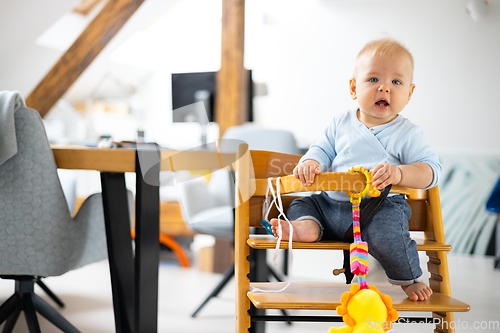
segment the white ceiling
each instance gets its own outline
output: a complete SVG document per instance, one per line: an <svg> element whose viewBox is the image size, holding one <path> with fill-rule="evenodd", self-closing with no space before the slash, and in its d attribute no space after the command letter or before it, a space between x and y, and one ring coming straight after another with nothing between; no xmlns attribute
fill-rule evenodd
<svg viewBox="0 0 500 333"><path fill-rule="evenodd" d="M64 52L35 44L39 36L64 15L69 13L81 0L46 0L42 1L34 0L0 0L0 43L1 47L0 58L0 90L16 90L21 92L26 98L39 82L57 61ZM108 60L109 54L126 40L134 33L147 27L179 0L146 0L120 31L73 85L63 98L72 101L84 100L96 88L107 74L122 80L124 84L136 84L145 78L149 73L145 70L113 63Z"/></svg>

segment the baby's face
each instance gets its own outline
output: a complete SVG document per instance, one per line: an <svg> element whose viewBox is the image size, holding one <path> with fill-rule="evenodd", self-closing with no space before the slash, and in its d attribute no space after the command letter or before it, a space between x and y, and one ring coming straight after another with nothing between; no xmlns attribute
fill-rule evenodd
<svg viewBox="0 0 500 333"><path fill-rule="evenodd" d="M415 86L411 83L412 77L412 66L409 57L405 54L397 54L387 58L378 56L363 55L358 59L355 77L350 82L351 97L358 100L359 107L360 111L358 115L359 120L368 127L378 126L389 122L395 118L399 112L401 112L408 103L412 95Z"/></svg>

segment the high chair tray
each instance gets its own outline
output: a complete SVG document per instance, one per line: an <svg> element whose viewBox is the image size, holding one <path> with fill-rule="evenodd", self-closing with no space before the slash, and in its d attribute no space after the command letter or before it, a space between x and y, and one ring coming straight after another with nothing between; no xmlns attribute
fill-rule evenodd
<svg viewBox="0 0 500 333"><path fill-rule="evenodd" d="M293 249L321 249L344 250L349 250L350 244L338 241L321 241L310 243L302 242L293 242ZM252 248L257 249L274 249L276 246L276 240L273 236L261 235L253 235L247 240L247 244ZM434 241L427 240L416 238L414 238L417 244L417 251L449 251L452 249L451 245L441 243ZM288 249L288 241L281 241L280 246L281 249Z"/></svg>
<svg viewBox="0 0 500 333"><path fill-rule="evenodd" d="M257 309L291 309L314 310L335 310L340 303L341 296L344 292L349 290L350 286L343 283L333 282L292 282L285 291L276 293L256 292L248 291L247 296ZM470 310L469 305L443 294L434 292L432 296L426 301L410 301L405 293L400 287L387 284L373 284L379 289L381 293L389 295L392 299L393 303L393 308L399 311L446 312L466 312ZM274 282L270 283L250 283L251 287L256 287L265 290L279 290L285 286L287 282Z"/></svg>

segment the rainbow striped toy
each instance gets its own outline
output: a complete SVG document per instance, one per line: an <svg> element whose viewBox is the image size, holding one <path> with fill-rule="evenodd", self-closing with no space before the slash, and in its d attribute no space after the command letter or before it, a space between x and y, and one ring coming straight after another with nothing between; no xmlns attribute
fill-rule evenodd
<svg viewBox="0 0 500 333"><path fill-rule="evenodd" d="M350 196L350 200L352 204L353 220L353 231L354 241L350 246L350 268L352 273L358 276L358 282L362 290L368 288L366 283L365 276L369 271L368 258L368 244L361 239L360 220L360 206L361 198L368 193L373 197L380 195L380 191L372 186L372 177L369 171L362 167L354 167L349 170L349 172L356 172L363 173L366 178L366 186L362 192L346 192Z"/></svg>

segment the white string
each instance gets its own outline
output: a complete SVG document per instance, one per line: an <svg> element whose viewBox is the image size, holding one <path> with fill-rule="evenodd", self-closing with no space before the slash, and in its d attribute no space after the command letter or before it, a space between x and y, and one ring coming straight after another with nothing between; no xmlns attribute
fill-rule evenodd
<svg viewBox="0 0 500 333"><path fill-rule="evenodd" d="M268 177L268 189L270 190L273 197L273 202L276 206L280 214L278 216L278 237L274 253L272 262L273 266L277 266L277 260L279 252L281 240L282 240L282 229L280 217L282 211L281 196L275 194L274 189L272 185L272 179ZM277 192L280 193L279 180L279 176L276 181L277 185ZM281 199L277 200L277 198L278 197Z"/></svg>
<svg viewBox="0 0 500 333"><path fill-rule="evenodd" d="M269 221L268 217L271 209L272 209L272 205L276 203L276 199L274 198L272 202L269 202L270 199L269 194L270 190L272 190L272 183L271 183L268 178L268 184L266 192L266 196L263 204L262 215L262 220L269 222Z"/></svg>
<svg viewBox="0 0 500 333"><path fill-rule="evenodd" d="M278 290L266 290L255 287L251 287L249 291L256 292L281 292L288 288L291 282L292 278L293 254L292 242L293 236L293 226L284 213L280 190L280 177L276 177L276 194L272 185L272 178L268 178L268 189L267 189L265 202L268 202L268 196L269 190L274 198L266 211L266 219L273 204L275 204L279 212L278 219L278 237L275 249L275 253L273 257L273 266L277 266L277 259L279 251L282 238L282 229L280 216L289 223L289 241L288 239L289 256L288 275L289 279L288 283L282 288Z"/></svg>

